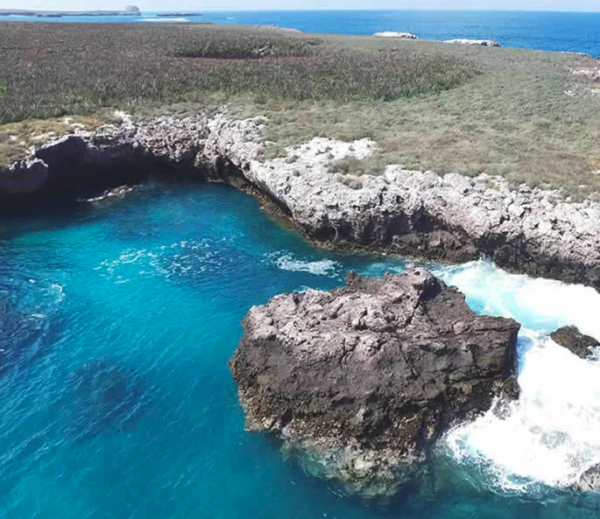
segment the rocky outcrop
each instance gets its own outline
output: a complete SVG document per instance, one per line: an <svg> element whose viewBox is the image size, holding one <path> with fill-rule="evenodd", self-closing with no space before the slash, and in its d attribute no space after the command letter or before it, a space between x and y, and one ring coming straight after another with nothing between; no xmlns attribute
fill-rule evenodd
<svg viewBox="0 0 600 519"><path fill-rule="evenodd" d="M383 32L377 32L372 35L376 37L393 38L413 40L417 40L420 38L412 33L404 32L396 32L387 31Z"/></svg>
<svg viewBox="0 0 600 519"><path fill-rule="evenodd" d="M10 167L3 170L0 167L0 193L4 193L10 195L25 195L35 193L42 189L46 183L48 178L48 168L45 162L39 159L35 158L34 159L21 161L14 163Z"/></svg>
<svg viewBox="0 0 600 519"><path fill-rule="evenodd" d="M295 161L289 165L289 159L276 159L264 164L256 164L245 173L246 177L285 206L296 223L314 240L339 246L362 247L389 251L406 256L414 256L453 262L471 261L484 254L493 259L499 266L517 271L600 287L600 204L590 202L570 203L557 191L522 187L514 191L504 179L483 174L472 179L452 173L442 177L432 172L410 171L400 166L389 166L383 175L375 176L364 175L348 183L347 177L328 173L329 164L343 157L365 158L376 150L375 144L367 140L345 143L315 138L311 143L287 151Z"/></svg>
<svg viewBox="0 0 600 519"><path fill-rule="evenodd" d="M450 40L446 40L445 43L456 44L468 45L475 46L496 47L500 47L499 43L493 40L464 39L452 39Z"/></svg>
<svg viewBox="0 0 600 519"><path fill-rule="evenodd" d="M598 348L600 344L595 338L582 334L575 326L568 326L557 330L551 334L551 339L556 343L566 348L573 353L581 358L588 358L593 353L593 349Z"/></svg>
<svg viewBox="0 0 600 519"><path fill-rule="evenodd" d="M585 471L580 477L577 483L573 485L573 489L576 490L586 492L600 492L600 465L596 465Z"/></svg>
<svg viewBox="0 0 600 519"><path fill-rule="evenodd" d="M442 177L432 172L411 171L399 166L388 166L384 174L355 177L331 173L332 165L342 159L364 159L376 151L376 143L365 139L350 143L321 138L288 149L286 157L267 160L260 157L264 119L232 120L222 114L212 117L197 115L181 118L167 117L138 121L125 117L121 125L104 127L93 133L77 129L75 134L38 148L29 161L0 172L0 208L13 203L16 195L35 192L39 198L58 193L77 195L85 189L84 198L90 198L110 188L140 182L154 174L225 182L244 188L270 202L271 206L287 216L308 237L321 245L382 250L401 255L451 262L471 261L484 253L502 267L521 272L600 287L600 204L587 201L580 203L569 202L559 191L522 186L513 190L504 179L483 174L472 179L452 173Z"/></svg>
<svg viewBox="0 0 600 519"><path fill-rule="evenodd" d="M477 316L467 307L463 295L422 269L409 269L406 273L378 278L362 278L355 274L349 274L344 288L329 292L313 291L275 296L267 305L252 308L243 322L245 333L230 364L246 416L248 430L273 432L284 439L287 452L298 453L312 472L340 483L346 492L364 497L392 496L403 483L415 473L435 440L449 427L486 411L495 395L500 395L515 366L518 323L508 319Z"/></svg>

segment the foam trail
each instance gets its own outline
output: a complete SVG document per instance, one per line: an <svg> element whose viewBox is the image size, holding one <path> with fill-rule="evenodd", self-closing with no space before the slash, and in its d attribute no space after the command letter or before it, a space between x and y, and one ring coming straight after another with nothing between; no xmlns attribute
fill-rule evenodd
<svg viewBox="0 0 600 519"><path fill-rule="evenodd" d="M290 254L285 254L274 258L275 263L279 269L288 271L305 272L321 276L332 276L337 274L340 267L338 263L332 260L305 261L296 258Z"/></svg>
<svg viewBox="0 0 600 519"><path fill-rule="evenodd" d="M470 304L482 313L512 317L524 324L518 342L520 398L500 417L492 410L476 421L456 428L447 435L445 444L460 463L482 465L488 468L496 484L511 490L526 490L536 483L564 488L576 482L583 471L600 462L600 361L580 359L548 338L548 332L562 325L573 324L585 333L600 338L600 294L591 288L506 273L485 260L458 267L441 269L436 273L464 292Z"/></svg>

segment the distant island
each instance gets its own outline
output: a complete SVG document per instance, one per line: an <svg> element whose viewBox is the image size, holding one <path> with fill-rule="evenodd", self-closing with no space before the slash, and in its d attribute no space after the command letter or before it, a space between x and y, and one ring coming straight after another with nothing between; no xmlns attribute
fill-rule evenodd
<svg viewBox="0 0 600 519"><path fill-rule="evenodd" d="M110 11L97 10L89 11L46 11L24 10L20 10L0 9L0 16L29 16L55 18L66 16L140 16L141 12L139 8L131 5L126 7L124 10Z"/></svg>

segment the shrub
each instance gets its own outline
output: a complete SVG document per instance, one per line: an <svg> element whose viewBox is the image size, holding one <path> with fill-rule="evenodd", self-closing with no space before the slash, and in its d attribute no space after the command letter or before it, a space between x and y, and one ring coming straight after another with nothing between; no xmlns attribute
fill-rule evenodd
<svg viewBox="0 0 600 519"><path fill-rule="evenodd" d="M36 24L2 23L0 31L0 68L5 76L4 94L0 98L0 122L94 112L103 107L122 107L127 109L152 103L168 104L202 98L206 93L219 92L226 95L251 94L264 103L272 99L299 101L308 100L341 102L379 100L390 101L398 98L438 92L458 86L478 73L477 68L469 61L443 55L396 49L362 51L326 44L312 37L268 29L217 28L209 26L160 26L117 24Z"/></svg>

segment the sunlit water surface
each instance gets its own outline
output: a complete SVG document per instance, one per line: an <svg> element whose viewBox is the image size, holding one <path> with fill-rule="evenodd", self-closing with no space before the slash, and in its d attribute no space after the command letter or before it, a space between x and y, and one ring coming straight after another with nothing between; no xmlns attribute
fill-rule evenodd
<svg viewBox="0 0 600 519"><path fill-rule="evenodd" d="M591 289L507 274L482 261L458 267L430 266L445 280L460 287L474 311L515 317L525 326L519 342L521 399L503 421L490 413L472 424L452 430L440 446L434 486L407 491L390 509L382 510L349 500L281 458L276 445L263 436L244 432L243 415L227 364L242 333L240 322L249 308L278 293L313 288L329 289L341 285L348 269L371 275L402 271L406 263L396 258L343 255L317 250L263 214L254 199L223 186L143 186L121 201L117 199L0 223L0 300L8 301L8 314L1 318L0 348L6 362L0 373L0 517L82 519L90 518L141 519L242 518L276 519L405 517L412 518L596 518L600 499L565 490L585 468L600 460L600 364L581 360L547 339L547 333L562 324L577 324L585 332L600 337L600 296Z"/></svg>

